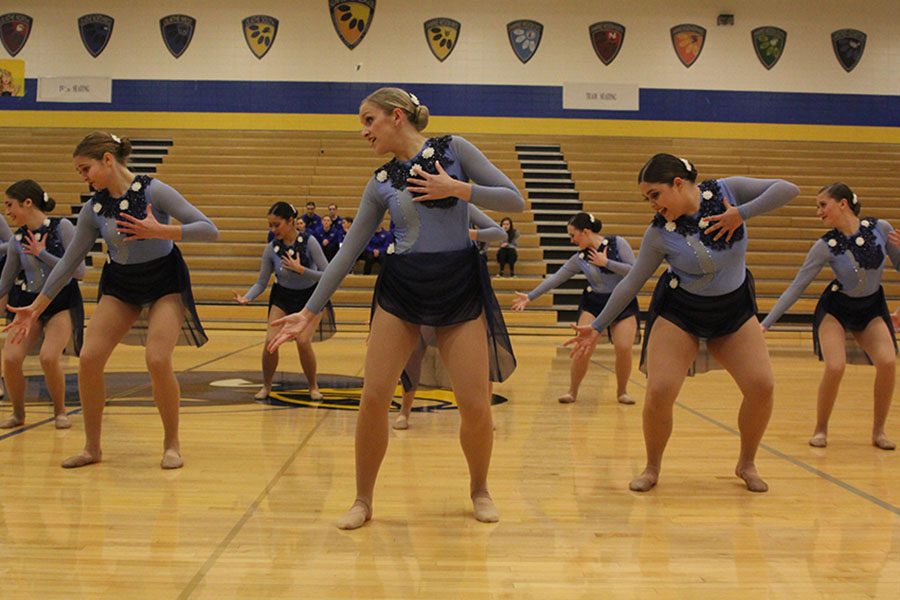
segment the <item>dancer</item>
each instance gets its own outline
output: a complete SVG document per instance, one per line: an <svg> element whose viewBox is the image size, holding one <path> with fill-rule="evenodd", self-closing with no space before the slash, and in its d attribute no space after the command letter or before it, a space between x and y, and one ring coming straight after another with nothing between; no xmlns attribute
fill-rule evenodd
<svg viewBox="0 0 900 600"><path fill-rule="evenodd" d="M530 301L559 286L579 273L583 273L589 282L579 302L577 325L588 325L600 314L610 297L611 292L630 270L635 261L634 253L626 240L620 236L601 236L602 222L589 213L579 212L568 221L567 230L570 241L580 249L560 269L527 294L516 292L516 297L512 304L512 310L522 311ZM634 404L634 400L627 392L627 383L631 374L632 358L632 349L639 326L639 309L636 298L632 298L623 311L614 318L607 332L615 349L616 359L617 401L622 404ZM581 383L585 375L598 338L594 338L593 344L588 350L572 360L570 371L570 383L568 392L557 399L561 403L572 403L576 401Z"/></svg>
<svg viewBox="0 0 900 600"><path fill-rule="evenodd" d="M423 363L427 360L429 366L425 378L425 385L444 388L452 387L446 371L434 351L438 346L434 327L422 327L419 341L408 360L401 377L401 382L403 389L400 411L392 424L393 429L404 430L409 429L409 421L416 393L422 380ZM469 238L477 243L496 242L507 239L506 231L474 205L469 204Z"/></svg>
<svg viewBox="0 0 900 600"><path fill-rule="evenodd" d="M874 412L871 443L882 450L894 450L897 446L885 435L885 426L894 391L897 348L892 324L881 282L887 254L896 270L900 270L900 249L888 241L894 230L888 222L874 217L859 218L861 203L856 194L844 183L834 183L820 189L816 198L817 216L832 229L814 243L796 277L761 324L763 331L768 330L790 308L825 265L830 267L836 278L824 289L816 308L813 326L814 351L826 366L818 389L816 426L808 445L823 448L827 446L828 423L834 406L846 363L871 364L875 365ZM853 352L847 341L855 343L862 352Z"/></svg>
<svg viewBox="0 0 900 600"><path fill-rule="evenodd" d="M300 311L313 293L320 278L328 263L315 237L297 231L296 224L298 217L296 209L288 202L275 202L268 211L268 224L274 239L264 249L258 280L244 295L234 292L236 302L243 305L248 304L263 292L273 272L276 277L269 296L269 306L266 343L270 341L277 329L272 326L273 321L286 315ZM317 321L304 335L296 340L297 348L303 372L308 382L310 398L317 401L324 399L317 385L317 361L312 345L314 331L318 342L332 337L336 331L333 309L329 303L324 311L316 317ZM263 386L255 396L256 400L265 400L271 392L273 378L279 362L279 352L269 352L264 346L262 356Z"/></svg>
<svg viewBox="0 0 900 600"><path fill-rule="evenodd" d="M0 271L2 271L3 266L5 263L8 247L8 242L12 236L12 232L6 220L1 218L0 219ZM5 395L2 379L0 379L0 399L2 399ZM0 351L3 347L3 341L0 339ZM8 303L11 300L7 300Z"/></svg>
<svg viewBox="0 0 900 600"><path fill-rule="evenodd" d="M488 389L490 376L503 381L516 363L486 267L468 234L468 201L494 210L521 211L526 204L512 182L465 139L454 136L426 139L420 132L427 126L429 111L414 96L399 88L380 88L364 100L360 107L361 134L377 154L393 153L394 159L378 169L366 188L357 217L338 255L327 269L315 293L301 313L290 315L273 324L284 326L269 346L273 348L302 334L319 313L389 210L396 227L395 253L388 255L375 286L374 311L365 366L364 382L356 432L357 498L337 526L348 530L360 527L372 517L374 485L388 442L388 411L400 373L419 338L420 325L435 326L440 354L452 382L461 417L460 441L469 466L470 490L476 520L495 523L500 517L486 486L493 439Z"/></svg>
<svg viewBox="0 0 900 600"><path fill-rule="evenodd" d="M161 181L144 175L135 176L125 165L131 150L131 141L103 132L94 132L85 137L74 150L73 157L76 172L98 192L81 208L73 241L49 275L40 293L30 306L13 309L16 314L14 322L7 326L12 341L18 343L27 338L36 321L69 280L99 236L104 238L109 254L99 285L99 300L87 327L80 359L78 381L84 418L86 442L83 451L62 461L63 468L81 467L101 460L101 426L106 393L103 370L114 348L130 331L146 348L146 364L151 378L153 398L162 419L164 430L162 469L180 468L183 464L178 432L180 391L172 363L173 348L179 342L200 346L207 340L194 306L188 270L175 241L214 241L219 235L215 225L175 190ZM174 217L181 225L169 224Z"/></svg>
<svg viewBox="0 0 900 600"><path fill-rule="evenodd" d="M640 191L656 214L643 238L638 258L628 275L617 285L604 309L591 325L576 327L579 336L566 343L575 345L574 358L588 352L600 332L608 327L665 259L670 269L658 280L649 310L641 361L648 378L643 415L643 427L647 456L646 468L629 486L632 491L646 492L657 484L665 447L672 430L673 404L704 339L708 351L731 375L744 395L738 419L742 445L735 472L752 492L765 492L768 488L755 466L755 456L772 411L774 382L766 344L758 324L753 281L745 265L747 242L744 221L783 206L799 193L798 187L786 181L733 177L696 183L697 171L689 161L669 154L657 154L644 165L638 177Z"/></svg>
<svg viewBox="0 0 900 600"><path fill-rule="evenodd" d="M54 265L58 262L74 236L74 227L68 220L46 216L55 208L56 202L34 180L20 180L7 188L5 202L7 214L19 227L8 245L8 252L0 279L0 298L9 297L8 304L17 307L29 305L33 302ZM84 315L82 297L76 280L84 277L85 269L83 260L75 269L74 278L70 279L34 325L22 344L9 344L3 355L3 372L13 410L12 416L0 422L0 429L7 429L24 425L26 380L22 368L27 353L39 343L40 361L54 409L54 425L58 430L72 427L65 408L65 376L60 364L60 356L72 340L73 355L80 353L84 323ZM17 279L21 272L23 276L21 283ZM12 320L13 316L10 312L7 319Z"/></svg>

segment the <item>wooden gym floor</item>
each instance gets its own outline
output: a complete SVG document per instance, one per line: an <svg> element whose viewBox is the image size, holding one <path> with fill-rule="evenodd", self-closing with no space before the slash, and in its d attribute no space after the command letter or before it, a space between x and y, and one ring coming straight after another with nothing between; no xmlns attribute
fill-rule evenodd
<svg viewBox="0 0 900 600"><path fill-rule="evenodd" d="M631 388L638 406L616 405L610 346L600 347L576 405L559 405L555 399L568 383L568 361L559 336L516 336L519 370L494 392L509 401L495 405L496 437L490 488L502 514L500 524L481 524L471 519L465 463L457 441L458 414L453 410L414 413L409 431L394 432L376 491L375 520L359 531L341 532L332 525L354 497L353 446L355 412L253 403L262 333L219 330L204 349L177 349L175 358L184 390L181 429L185 469L161 471L161 426L151 402L141 349L120 346L110 364L110 402L104 418L104 463L73 471L61 470L58 463L83 445L82 421L76 411L70 431L53 430L46 399L28 404L28 427L0 436L0 589L2 598L518 598L677 598L772 597L897 598L900 588L900 454L870 447L872 369L848 366L826 449L809 448L820 365L809 354L808 334L775 334L770 345L777 376L776 409L757 462L772 491L761 495L748 493L732 473L738 450L736 385L721 371L688 379L680 398L660 485L646 495L628 492L627 482L644 464L640 422L644 377L635 371ZM317 347L320 371L335 385L328 398L352 398L365 353L362 333L343 333ZM286 374L299 369L295 352L281 352ZM444 395L425 394L429 407L443 404ZM889 421L889 433L900 442L897 416Z"/></svg>

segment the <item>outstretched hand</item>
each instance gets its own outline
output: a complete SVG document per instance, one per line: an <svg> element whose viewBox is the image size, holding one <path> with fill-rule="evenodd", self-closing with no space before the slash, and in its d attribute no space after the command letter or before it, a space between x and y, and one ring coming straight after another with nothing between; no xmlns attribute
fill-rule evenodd
<svg viewBox="0 0 900 600"><path fill-rule="evenodd" d="M524 309L530 301L530 300L526 294L519 292L515 292L515 298L512 303L511 307L513 311L523 311Z"/></svg>
<svg viewBox="0 0 900 600"><path fill-rule="evenodd" d="M21 344L26 338L37 320L40 313L36 310L33 305L21 307L14 307L7 304L6 308L16 314L14 320L3 328L3 331L7 333L7 340L14 344Z"/></svg>
<svg viewBox="0 0 900 600"><path fill-rule="evenodd" d="M312 326L315 316L312 312L305 308L298 313L293 313L275 320L270 324L274 327L282 327L272 338L267 345L268 352L272 353L276 351L280 346L286 342L300 338L307 329Z"/></svg>
<svg viewBox="0 0 900 600"><path fill-rule="evenodd" d="M234 296L234 300L239 304L244 305L248 304L252 301L245 296L234 290L231 290Z"/></svg>
<svg viewBox="0 0 900 600"><path fill-rule="evenodd" d="M727 234L726 241L730 242L734 232L741 227L744 221L737 208L731 205L726 197L724 203L726 209L723 213L706 217L706 220L714 223L703 232L707 235L712 235L713 232L718 231L713 240L719 240L722 236Z"/></svg>
<svg viewBox="0 0 900 600"><path fill-rule="evenodd" d="M570 358L575 359L581 358L590 352L597 339L601 334L590 325L584 325L580 326L572 324L572 328L576 331L576 337L570 339L563 345L572 347Z"/></svg>

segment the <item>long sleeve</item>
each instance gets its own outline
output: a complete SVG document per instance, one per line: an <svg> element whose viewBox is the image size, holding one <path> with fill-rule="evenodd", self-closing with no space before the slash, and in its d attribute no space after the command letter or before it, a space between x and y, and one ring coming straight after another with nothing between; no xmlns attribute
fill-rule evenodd
<svg viewBox="0 0 900 600"><path fill-rule="evenodd" d="M328 265L328 261L320 244L314 238L310 237L307 242L312 260L316 268L314 269L308 268L304 269L303 275L311 279L320 280Z"/></svg>
<svg viewBox="0 0 900 600"><path fill-rule="evenodd" d="M63 218L58 225L60 238L64 249L68 248L75 234L75 228L69 220ZM54 255L45 249L37 256L40 260L52 268L62 259ZM84 278L86 270L84 260L77 267L73 275L74 278L80 280Z"/></svg>
<svg viewBox="0 0 900 600"><path fill-rule="evenodd" d="M247 299L251 301L258 297L266 288L269 280L273 272L273 266L274 252L270 243L268 244L262 254L261 263L258 279L248 291L244 295Z"/></svg>
<svg viewBox="0 0 900 600"><path fill-rule="evenodd" d="M53 268L43 286L42 293L52 300L75 274L80 266L84 269L84 260L98 237L99 231L94 224L92 211L90 210L91 202L86 202L80 211L74 237L65 250L64 256Z"/></svg>
<svg viewBox="0 0 900 600"><path fill-rule="evenodd" d="M616 241L617 249L620 260L616 261L610 260L605 267L617 275L625 276L630 272L636 260L633 251L627 241L622 236L617 236Z"/></svg>
<svg viewBox="0 0 900 600"><path fill-rule="evenodd" d="M746 221L756 216L772 211L785 205L798 195L800 190L795 184L779 179L758 179L743 177L729 177L722 180L731 193L730 195L726 193L726 197L732 205L736 205L742 218Z"/></svg>
<svg viewBox="0 0 900 600"><path fill-rule="evenodd" d="M463 138L453 135L451 146L461 163L463 169L473 182L470 201L475 204L493 210L504 212L522 212L525 207L525 202L518 190L509 178L488 160L480 150Z"/></svg>
<svg viewBox="0 0 900 600"><path fill-rule="evenodd" d="M146 193L147 202L152 204L156 208L178 220L181 224L182 236L182 241L188 242L205 241L215 241L218 237L218 230L211 220L191 204L175 189L155 178L148 187Z"/></svg>
<svg viewBox="0 0 900 600"><path fill-rule="evenodd" d="M504 242L507 236L505 230L477 207L469 203L468 208L468 213L470 228L476 229L476 240L480 242Z"/></svg>
<svg viewBox="0 0 900 600"><path fill-rule="evenodd" d="M516 249L520 235L518 231L516 230L510 240L509 236L508 239L508 247Z"/></svg>
<svg viewBox="0 0 900 600"><path fill-rule="evenodd" d="M0 297L7 296L15 282L15 278L21 269L19 257L15 249L14 245L8 243L6 260L4 264L0 278Z"/></svg>
<svg viewBox="0 0 900 600"><path fill-rule="evenodd" d="M578 263L578 255L576 254L569 258L554 274L547 278L540 284L527 294L529 300L533 300L550 290L554 289L571 278L582 271Z"/></svg>
<svg viewBox="0 0 900 600"><path fill-rule="evenodd" d="M894 245L889 242L888 234L894 229L889 222L879 219L877 222L877 226L885 240L885 250L888 255L895 270L900 272L900 247Z"/></svg>
<svg viewBox="0 0 900 600"><path fill-rule="evenodd" d="M614 289L605 307L591 325L597 331L604 331L639 292L641 288L653 274L665 258L665 246L656 230L651 226L646 231L643 238L640 252L634 265L628 274Z"/></svg>
<svg viewBox="0 0 900 600"><path fill-rule="evenodd" d="M328 265L324 272L316 289L306 306L312 313L319 314L353 266L384 217L388 205L377 195L375 179L371 178L365 189L358 212L339 251Z"/></svg>
<svg viewBox="0 0 900 600"><path fill-rule="evenodd" d="M791 284L781 295L779 299L762 323L764 327L768 328L775 324L781 317L799 298L802 293L826 264L828 264L830 251L825 243L820 239L813 246L808 253L804 262Z"/></svg>
<svg viewBox="0 0 900 600"><path fill-rule="evenodd" d="M0 256L6 255L7 251L7 246L9 241L13 234L5 218L0 217Z"/></svg>

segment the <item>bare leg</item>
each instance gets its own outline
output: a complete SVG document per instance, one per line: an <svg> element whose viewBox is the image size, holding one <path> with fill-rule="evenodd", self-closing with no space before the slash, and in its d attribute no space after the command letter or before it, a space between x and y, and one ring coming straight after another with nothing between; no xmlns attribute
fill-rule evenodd
<svg viewBox="0 0 900 600"><path fill-rule="evenodd" d="M43 343L40 352L40 360L45 377L45 381L54 405L54 424L57 429L68 429L71 424L66 414L65 401L65 376L60 364L60 358L65 348L72 336L72 324L70 312L66 310L53 316L45 326Z"/></svg>
<svg viewBox="0 0 900 600"><path fill-rule="evenodd" d="M76 468L100 461L102 454L100 445L103 410L106 398L105 393L104 368L112 351L127 332L140 313L140 309L105 294L98 303L86 329L79 364L79 395L82 406L85 429L85 446L82 452L64 460L62 464L63 468Z"/></svg>
<svg viewBox="0 0 900 600"><path fill-rule="evenodd" d="M340 529L356 529L372 518L373 496L375 483L388 443L388 412L402 369L419 337L419 327L403 321L378 307L372 320L365 362L364 379L356 430L355 448L357 497L353 505L336 523Z"/></svg>
<svg viewBox="0 0 900 600"><path fill-rule="evenodd" d="M6 382L6 391L13 410L12 415L0 422L0 429L8 429L22 426L25 422L25 397L26 382L22 368L24 360L30 348L34 345L41 334L43 326L37 321L27 337L21 344L8 344L4 349L2 358L3 364L3 371Z"/></svg>
<svg viewBox="0 0 900 600"><path fill-rule="evenodd" d="M269 308L266 343L263 347L262 352L262 362L263 386L254 396L256 400L265 400L271 392L273 379L279 362L279 355L278 350L270 353L267 349L269 341L277 332L280 328L272 328L271 322L286 315L283 310L274 305Z"/></svg>
<svg viewBox="0 0 900 600"><path fill-rule="evenodd" d="M648 380L642 417L647 459L647 463L644 472L630 482L629 488L633 491L646 492L657 484L661 467L662 457L673 427L673 406L688 371L696 355L699 345L698 340L662 317L654 322L647 350L647 368Z"/></svg>
<svg viewBox="0 0 900 600"><path fill-rule="evenodd" d="M411 411L417 390L415 389L403 392L400 414L396 418L392 426L394 429L405 430L409 428L409 419L411 415Z"/></svg>
<svg viewBox="0 0 900 600"><path fill-rule="evenodd" d="M493 443L493 426L489 395L489 376L485 321L483 317L450 327L439 328L437 332L439 349L441 357L450 377L461 417L460 442L468 464L470 476L470 495L473 501L474 515L477 520L484 522L495 522L499 520L499 514L489 494L487 482Z"/></svg>
<svg viewBox="0 0 900 600"><path fill-rule="evenodd" d="M183 464L179 436L180 387L175 375L172 357L184 317L184 307L179 294L171 294L157 299L150 308L148 318L148 333L145 351L146 364L151 378L153 398L159 412L164 429L164 449L161 467L165 469L181 468Z"/></svg>
<svg viewBox="0 0 900 600"><path fill-rule="evenodd" d="M597 344L598 337L592 344L588 352L580 357L571 360L570 369L570 384L568 392L558 398L558 402L564 404L573 403L576 401L581 384L586 374L592 356ZM582 311L579 315L577 324L581 326L590 324L596 317L587 311Z"/></svg>
<svg viewBox="0 0 900 600"><path fill-rule="evenodd" d="M614 324L611 328L613 341L616 357L616 367L617 390L616 395L618 403L630 405L636 403L627 392L627 386L632 370L632 349L637 329L637 318L629 317Z"/></svg>
<svg viewBox="0 0 900 600"><path fill-rule="evenodd" d="M708 348L717 361L731 374L743 394L738 420L741 437L740 455L735 471L736 475L745 481L748 490L754 492L766 492L769 488L759 475L755 463L756 453L772 413L774 389L774 380L767 348L757 318L753 317L743 324L739 330L727 336L708 341Z"/></svg>
<svg viewBox="0 0 900 600"><path fill-rule="evenodd" d="M870 357L876 369L876 374L874 388L874 407L872 437L872 445L884 450L893 450L897 447L894 442L890 441L885 434L885 426L891 403L895 384L895 374L896 354L890 333L881 318L876 318L871 321L864 331L854 334L857 341Z"/></svg>
<svg viewBox="0 0 900 600"><path fill-rule="evenodd" d="M818 388L817 405L817 418L814 432L809 441L810 445L816 447L827 447L828 424L831 416L845 369L846 359L846 350L845 331L842 325L831 315L826 315L820 324L818 333L820 346L824 363L824 371Z"/></svg>
<svg viewBox="0 0 900 600"><path fill-rule="evenodd" d="M309 390L309 394L312 400L319 401L323 399L323 396L319 390L317 382L317 360L313 349L312 342L313 333L317 328L322 316L320 313L315 319L313 324L304 337L296 342L302 370L308 382Z"/></svg>

